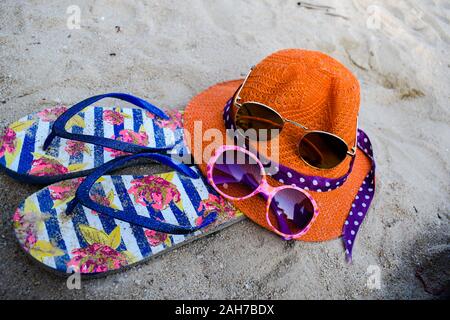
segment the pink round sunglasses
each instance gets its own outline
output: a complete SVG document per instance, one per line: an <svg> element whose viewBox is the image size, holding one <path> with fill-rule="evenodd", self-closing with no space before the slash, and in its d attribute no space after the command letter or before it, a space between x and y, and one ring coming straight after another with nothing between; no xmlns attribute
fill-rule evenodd
<svg viewBox="0 0 450 320"><path fill-rule="evenodd" d="M308 231L319 213L317 205L312 196L304 190L295 186L289 185L274 187L268 184L264 167L256 155L241 147L229 145L224 145L219 147L209 161L207 167L207 178L216 191L226 198L233 200L243 200L260 193L267 200L266 211L266 220L271 229L286 240L296 239L300 237Z"/></svg>

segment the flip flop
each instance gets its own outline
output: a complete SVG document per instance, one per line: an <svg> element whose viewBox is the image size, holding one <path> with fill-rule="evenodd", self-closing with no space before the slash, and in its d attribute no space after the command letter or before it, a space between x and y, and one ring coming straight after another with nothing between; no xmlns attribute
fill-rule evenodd
<svg viewBox="0 0 450 320"><path fill-rule="evenodd" d="M23 182L47 184L66 179L85 176L95 168L117 157L127 153L148 152L159 152L164 153L171 152L175 145L182 144L182 125L181 114L177 111L165 112L145 100L123 93L110 93L91 97L68 108L62 105L40 111L22 118L6 128L4 133L0 138L0 168L4 169L7 174ZM116 98L133 104L140 108L129 108L89 106L104 98Z"/></svg>
<svg viewBox="0 0 450 320"><path fill-rule="evenodd" d="M171 158L164 155L143 153L117 158L99 167L88 177L62 181L49 186L33 194L22 202L13 216L14 230L20 245L29 255L43 266L60 274L67 274L75 271L87 276L96 276L123 269L228 226L242 219L243 215L215 192L199 174L198 169L173 162ZM135 158L149 158L166 164L177 170L162 174L142 176L123 175L109 176L103 174Z"/></svg>

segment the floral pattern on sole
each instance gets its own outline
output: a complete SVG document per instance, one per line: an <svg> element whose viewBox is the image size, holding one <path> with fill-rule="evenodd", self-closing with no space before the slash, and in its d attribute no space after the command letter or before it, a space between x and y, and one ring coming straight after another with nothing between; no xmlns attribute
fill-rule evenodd
<svg viewBox="0 0 450 320"><path fill-rule="evenodd" d="M191 179L175 171L161 174L144 176L103 176L95 183L90 195L95 201L113 208L135 210L138 214L151 217L169 223L196 226L209 214L217 212L217 220L205 228L188 235L172 235L136 226L123 221L114 219L79 205L70 216L65 211L68 202L74 198L76 189L84 178L71 179L53 184L33 194L21 203L13 216L15 234L22 248L35 259L46 266L61 273L79 272L92 275L120 269L147 259L156 254L161 253L175 246L179 246L193 239L240 221L243 217L242 213L236 210L207 184L203 178Z"/></svg>
<svg viewBox="0 0 450 320"><path fill-rule="evenodd" d="M43 179L70 174L77 177L77 173L95 168L114 158L125 154L124 152L73 140L69 140L57 137L45 152L42 148L54 122L68 107L59 105L27 116L12 124L0 132L0 166L20 175L32 176ZM170 110L166 111L171 118L167 120L163 120L150 113L138 108L125 108L92 106L85 109L71 118L66 125L66 130L76 133L108 138L150 147L163 147L182 140L182 114L177 110ZM181 142L175 149L177 153L183 152L185 147Z"/></svg>

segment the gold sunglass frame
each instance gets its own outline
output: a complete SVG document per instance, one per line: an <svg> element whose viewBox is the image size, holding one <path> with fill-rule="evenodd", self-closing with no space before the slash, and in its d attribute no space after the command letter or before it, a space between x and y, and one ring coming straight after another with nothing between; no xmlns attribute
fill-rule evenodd
<svg viewBox="0 0 450 320"><path fill-rule="evenodd" d="M275 110L271 107L259 102L255 101L249 101L242 103L241 100L240 94L252 72L254 68L254 65L245 77L243 82L238 89L234 96L233 101L233 106L237 109L234 113L234 123L237 124L237 119L238 109L247 103L257 104L269 109L277 115L283 120L283 125L280 132L286 123L292 124L304 130L305 134L300 138L299 143L307 133L311 133L314 132L326 134L334 137L342 141L346 145L348 149L346 154L352 157L356 156L357 143L358 117L357 122L355 136L355 145L350 149L344 139L335 134L329 132L318 130L309 129L309 128L295 121L286 118L282 116L279 112ZM299 154L299 156L303 161L304 163L313 168L323 170L328 170L336 167L343 162L345 158L335 166L330 168L322 168L314 166L309 163ZM243 136L247 139L249 137Z"/></svg>

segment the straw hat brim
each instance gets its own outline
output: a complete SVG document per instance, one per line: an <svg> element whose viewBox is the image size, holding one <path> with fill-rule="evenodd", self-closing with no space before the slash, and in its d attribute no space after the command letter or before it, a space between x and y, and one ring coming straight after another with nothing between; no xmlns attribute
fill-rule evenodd
<svg viewBox="0 0 450 320"><path fill-rule="evenodd" d="M319 209L319 215L309 231L298 240L306 241L323 241L333 239L341 236L344 223L351 209L352 203L365 177L370 170L371 166L369 159L362 151L358 149L352 171L347 180L341 187L329 192L309 192L317 202ZM205 158L202 151L209 143L201 141L203 136L199 137L197 131L194 135L194 121L200 121L202 133L211 128L220 130L224 137L226 130L223 119L223 110L226 103L233 95L242 80L235 80L217 84L195 96L187 105L184 115L184 123L186 143L193 154L195 160L204 176L206 176L206 169L209 158ZM265 218L266 202L261 196L255 196L246 200L232 201L233 205L240 210L253 221L266 229L270 230ZM268 177L269 184L276 186L282 185L277 181ZM281 155L280 163L285 164ZM194 150L200 150L201 154L197 154ZM282 138L279 144L283 144Z"/></svg>

